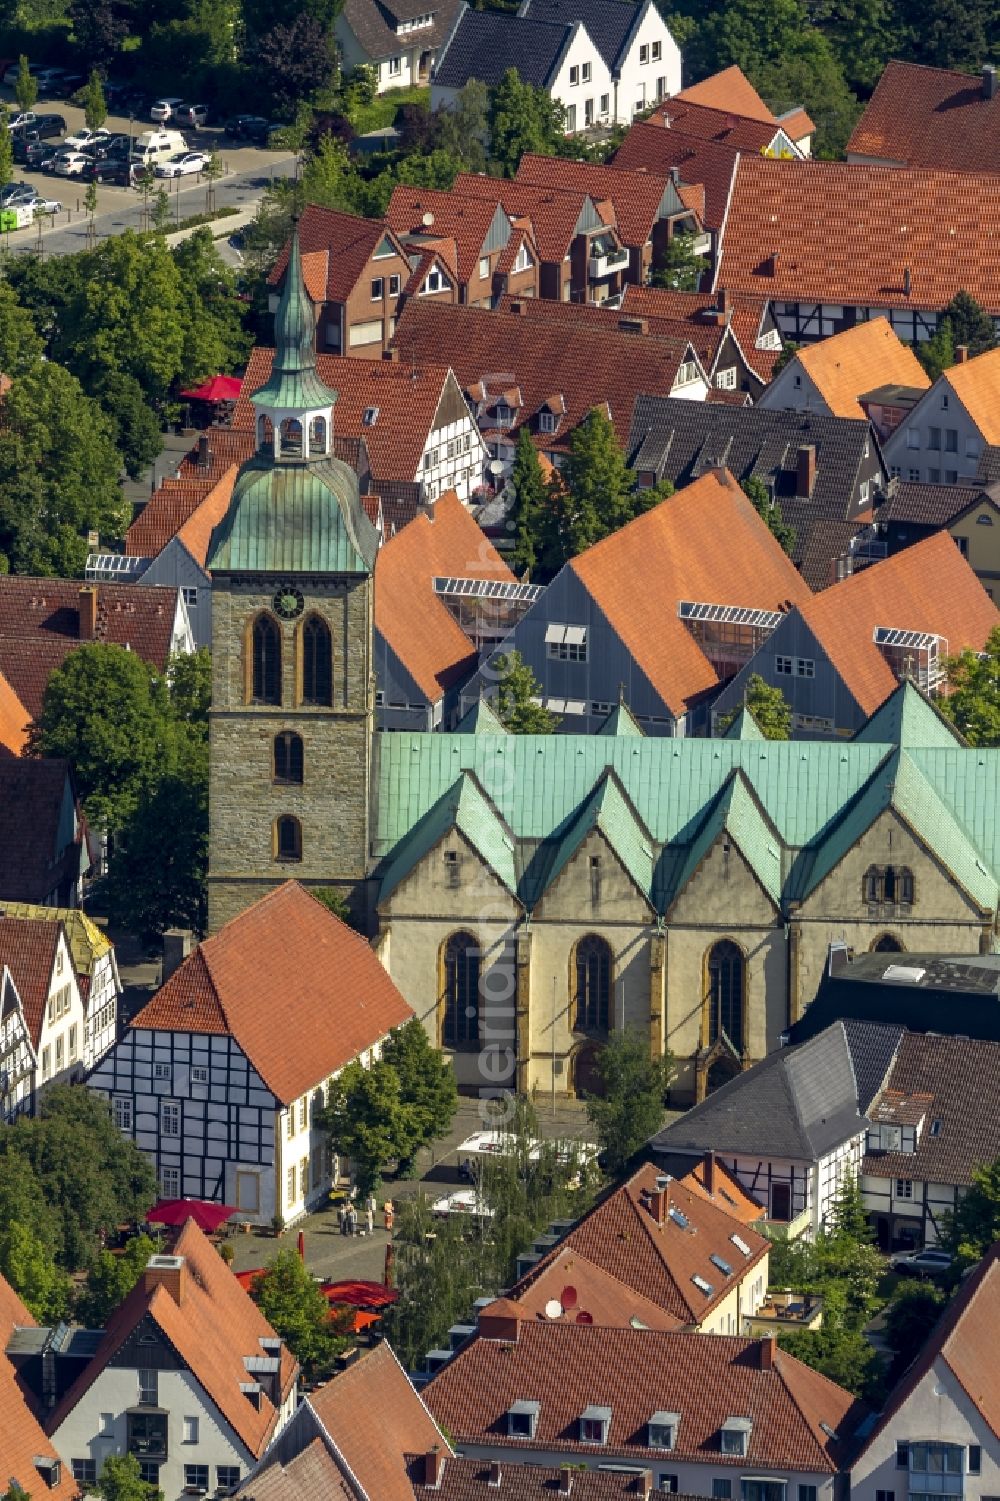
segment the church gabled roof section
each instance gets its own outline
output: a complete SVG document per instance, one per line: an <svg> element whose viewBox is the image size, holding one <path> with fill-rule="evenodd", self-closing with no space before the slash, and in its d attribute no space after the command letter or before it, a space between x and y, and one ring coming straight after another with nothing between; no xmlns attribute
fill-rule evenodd
<svg viewBox="0 0 1000 1501"><path fill-rule="evenodd" d="M459 734L484 735L506 735L508 732L492 707L484 697L480 697L465 714L452 733Z"/></svg>
<svg viewBox="0 0 1000 1501"><path fill-rule="evenodd" d="M739 710L721 737L722 739L754 742L763 742L767 738L762 732L749 708L744 704Z"/></svg>
<svg viewBox="0 0 1000 1501"><path fill-rule="evenodd" d="M884 702L854 736L855 740L919 747L938 746L945 748L967 744L959 731L949 722L935 705L910 681L906 679Z"/></svg>
<svg viewBox="0 0 1000 1501"><path fill-rule="evenodd" d="M782 854L780 837L767 817L741 769L736 769L732 773L689 845L675 854L669 846L664 852L660 876L663 892L663 906L666 910L677 900L720 836L725 833L730 836L776 907L780 907L782 892Z"/></svg>
<svg viewBox="0 0 1000 1501"><path fill-rule="evenodd" d="M473 774L466 770L429 811L399 848L380 883L380 900L385 900L453 828L459 831L510 894L517 899L518 881L513 835Z"/></svg>
<svg viewBox="0 0 1000 1501"><path fill-rule="evenodd" d="M617 704L603 721L596 731L598 735L617 738L644 738L644 732L626 704L622 701Z"/></svg>
<svg viewBox="0 0 1000 1501"><path fill-rule="evenodd" d="M544 850L540 851L537 884L528 905L532 906L554 882L581 847L592 829L599 830L642 895L651 903L655 854L653 841L614 771L608 768L602 775L582 804L563 828L555 834L547 858Z"/></svg>

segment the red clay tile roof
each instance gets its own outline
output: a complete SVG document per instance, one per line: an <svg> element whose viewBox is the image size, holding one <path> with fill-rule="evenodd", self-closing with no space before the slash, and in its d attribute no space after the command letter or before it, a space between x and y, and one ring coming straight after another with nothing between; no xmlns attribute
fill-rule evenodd
<svg viewBox="0 0 1000 1501"><path fill-rule="evenodd" d="M308 290L314 302L346 300L384 238L388 238L396 252L405 258L405 252L394 233L384 221L364 218L308 203L301 213L298 229ZM268 277L268 285L275 288L281 285L288 260L290 240L283 247Z"/></svg>
<svg viewBox="0 0 1000 1501"><path fill-rule="evenodd" d="M32 717L6 678L0 673L0 747L14 756L21 756L27 737L27 727Z"/></svg>
<svg viewBox="0 0 1000 1501"><path fill-rule="evenodd" d="M598 405L607 402L621 444L628 442L633 403L641 391L669 394L688 349L689 339L642 341L627 333L614 334L577 322L554 326L512 313L455 305L431 307L415 299L406 304L398 320L392 346L398 350L401 370L434 357L448 361L465 391L485 379L491 392L519 385L524 403L515 420L514 433L522 422L532 422L543 403L554 396L565 397L566 413L555 435L532 432L535 443L547 450L566 450L572 430Z"/></svg>
<svg viewBox="0 0 1000 1501"><path fill-rule="evenodd" d="M277 1458L255 1477L244 1482L236 1493L244 1501L356 1501L356 1497L342 1476L333 1457L320 1437L316 1437L295 1457L284 1462Z"/></svg>
<svg viewBox="0 0 1000 1501"><path fill-rule="evenodd" d="M413 1455L409 1462L413 1497L451 1501L551 1501L560 1494L560 1470L546 1466L514 1464L502 1466L499 1486L492 1482L490 1462L481 1460L461 1458L447 1459L437 1485L424 1485L424 1456ZM583 1468L572 1470L570 1493L575 1501L635 1501L648 1495L647 1476L642 1474L605 1472Z"/></svg>
<svg viewBox="0 0 1000 1501"><path fill-rule="evenodd" d="M891 168L822 161L788 161L746 156L739 159L715 284L776 299L880 308L905 307L938 311L964 288L992 314L1000 314L1000 202L995 177L970 173L954 174L919 168ZM845 232L844 203L850 203L850 233Z"/></svg>
<svg viewBox="0 0 1000 1501"><path fill-rule="evenodd" d="M671 1178L661 1218L650 1212L657 1183L664 1176L653 1164L644 1164L632 1177L606 1197L576 1225L553 1252L529 1272L511 1295L533 1312L535 1299L529 1300L518 1289L532 1290L541 1273L565 1256L577 1253L644 1299L672 1315L676 1325L699 1325L768 1252L771 1243L699 1192ZM594 1323L612 1323L625 1328L628 1318L599 1318L595 1312ZM741 1238L751 1251L746 1256L731 1238L742 1229ZM693 1283L697 1275L713 1288L707 1295ZM709 1259L714 1254L732 1269L728 1275ZM592 1312L580 1290L579 1308ZM681 1218L673 1218L667 1210L672 1208Z"/></svg>
<svg viewBox="0 0 1000 1501"><path fill-rule="evenodd" d="M261 1339L275 1339L277 1334L195 1222L190 1218L183 1226L170 1254L184 1259L181 1303L162 1285L146 1291L143 1278L110 1317L98 1351L47 1419L46 1431L53 1435L146 1315L158 1326L227 1423L253 1455L260 1457L270 1439L280 1411L262 1390L259 1410L240 1386L256 1379L247 1371L244 1358L264 1355ZM281 1346L280 1391L283 1403L297 1378L298 1364L285 1345Z"/></svg>
<svg viewBox="0 0 1000 1501"><path fill-rule="evenodd" d="M848 142L846 151L854 156L874 158L910 166L934 167L957 172L997 172L996 144L1000 127L1000 95L990 99L985 96L981 76L892 60L887 65Z"/></svg>
<svg viewBox="0 0 1000 1501"><path fill-rule="evenodd" d="M177 537L187 550L195 562L204 568L213 529L223 519L229 504L238 469L233 464L212 487L198 506L178 530Z"/></svg>
<svg viewBox="0 0 1000 1501"><path fill-rule="evenodd" d="M773 123L775 116L739 67L734 64L700 81L681 90L674 98L744 116L749 119Z"/></svg>
<svg viewBox="0 0 1000 1501"><path fill-rule="evenodd" d="M155 558L196 510L212 487L211 478L192 477L183 479L167 478L153 494L127 530L125 537L125 553L129 556Z"/></svg>
<svg viewBox="0 0 1000 1501"><path fill-rule="evenodd" d="M165 671L171 655L178 591L172 588L134 584L84 584L79 580L6 575L0 578L0 670L33 718L39 717L48 676L79 644L79 605L81 588L90 587L97 589L97 640L128 646L158 671Z"/></svg>
<svg viewBox="0 0 1000 1501"><path fill-rule="evenodd" d="M71 1501L80 1494L68 1465L63 1462L60 1481L51 1491L35 1465L36 1456L56 1461L59 1456L32 1411L28 1398L17 1382L14 1366L3 1351L16 1327L36 1327L37 1322L8 1282L0 1274L0 1416L0 1475L5 1488L13 1481L30 1496L38 1495L43 1491L56 1497L58 1501Z"/></svg>
<svg viewBox="0 0 1000 1501"><path fill-rule="evenodd" d="M628 284L624 289L620 313L625 316L667 320L671 319L697 327L703 325L706 311L718 307L719 292L687 292ZM781 353L781 348L760 349L756 347L769 306L769 299L765 296L743 293L730 293L729 297L731 329L749 365L764 383L771 380L774 365Z"/></svg>
<svg viewBox="0 0 1000 1501"><path fill-rule="evenodd" d="M22 1003L26 1023L34 1048L38 1047L60 939L65 935L62 924L36 919L19 918L0 913L0 967L7 965Z"/></svg>
<svg viewBox="0 0 1000 1501"><path fill-rule="evenodd" d="M563 1244L541 1263L541 1270L533 1269L511 1293L523 1316L555 1322L576 1323L582 1313L588 1316L584 1321L607 1327L635 1327L634 1320L649 1328L677 1330L686 1322L636 1290L633 1283L614 1275L582 1253L575 1245Z"/></svg>
<svg viewBox="0 0 1000 1501"><path fill-rule="evenodd" d="M64 806L72 791L69 766L66 761L25 759L5 756L0 759L0 849L4 850L0 867L0 901L25 901L47 903L62 885L73 881L81 870L83 831L78 829L76 838L64 847L59 847Z"/></svg>
<svg viewBox="0 0 1000 1501"><path fill-rule="evenodd" d="M416 234L437 240L442 238L454 240L457 256L457 275L464 283L476 272L479 258L490 228L498 199L459 196L449 191L396 184L386 212L386 222L400 235Z"/></svg>
<svg viewBox="0 0 1000 1501"><path fill-rule="evenodd" d="M593 1447L576 1440L576 1422L590 1403L612 1408L606 1452L634 1462L663 1455L646 1447L646 1425L656 1410L681 1414L671 1458L677 1462L697 1462L725 1468L795 1470L811 1473L835 1473L846 1443L861 1421L863 1409L853 1396L784 1352L775 1353L772 1369L761 1369L761 1342L751 1338L521 1320L514 1340L477 1336L431 1379L424 1392L430 1410L455 1443L511 1447L528 1456L538 1451L593 1455ZM526 1398L540 1403L535 1439L506 1436L506 1415L513 1402ZM719 1429L734 1414L752 1420L746 1457L720 1453ZM839 1436L832 1439L822 1424Z"/></svg>
<svg viewBox="0 0 1000 1501"><path fill-rule="evenodd" d="M885 318L880 316L800 349L795 358L811 379L833 416L865 418L858 397L883 385L898 384L926 390L931 382L912 349L901 341ZM993 396L1000 395L1000 360L994 362L996 373L991 382L986 379L984 367L980 366L983 378L979 381L974 373L967 383L970 388L994 386ZM959 373L978 365L978 360L955 368ZM999 422L995 431L1000 438Z"/></svg>
<svg viewBox="0 0 1000 1501"><path fill-rule="evenodd" d="M320 354L316 357L319 378L339 393L333 414L334 430L342 437L364 438L376 489L388 480L412 482L418 477L423 452L448 381L448 365L436 358L416 361L371 360ZM255 430L255 413L249 396L267 381L275 353L272 348L256 347L251 356L244 381L244 392L234 408L233 427L248 432ZM366 410L378 408L375 423L366 426L363 419ZM432 315L442 310L436 307L427 309Z"/></svg>
<svg viewBox="0 0 1000 1501"><path fill-rule="evenodd" d="M720 478L712 470L569 563L672 714L682 715L699 696L719 683L714 668L675 612L681 599L772 609L810 602L811 591L730 474ZM724 551L707 545L708 534L728 538ZM660 623L655 633L648 628L652 618Z"/></svg>
<svg viewBox="0 0 1000 1501"><path fill-rule="evenodd" d="M681 184L700 185L704 190L704 205L701 215L705 227L717 231L722 227L739 151L736 147L685 134L678 128L666 128L661 121L650 120L633 125L616 151L613 162L615 167L667 175L676 166Z"/></svg>
<svg viewBox="0 0 1000 1501"><path fill-rule="evenodd" d="M816 133L816 125L803 107L799 107L791 109L776 117L779 125L792 142L798 145Z"/></svg>
<svg viewBox="0 0 1000 1501"><path fill-rule="evenodd" d="M981 652L991 630L1000 624L1000 613L948 533L942 531L837 583L800 606L801 616L826 651L863 713L870 716L898 686L897 678L872 639L877 626L929 632L945 637L947 653L956 653L968 647Z"/></svg>
<svg viewBox="0 0 1000 1501"><path fill-rule="evenodd" d="M521 158L515 180L561 189L569 188L587 193L594 199L605 198L612 202L620 238L629 246L644 246L650 238L669 179L669 173L658 174L565 159L552 158L526 153Z"/></svg>
<svg viewBox="0 0 1000 1501"><path fill-rule="evenodd" d="M510 218L526 218L530 220L533 240L543 261L561 261L568 252L576 234L576 226L590 194L588 189L554 180L543 182L533 180L493 178L478 174L458 174L451 190L452 196L465 200L482 200L492 204L501 203ZM609 204L605 222L610 218L610 227L614 227L614 212Z"/></svg>
<svg viewBox="0 0 1000 1501"><path fill-rule="evenodd" d="M437 1445L447 1457L452 1455L451 1447L422 1400L414 1390L387 1342L381 1343L308 1397L308 1402L367 1496L383 1501L413 1501L406 1465L406 1455L426 1452Z"/></svg>
<svg viewBox="0 0 1000 1501"><path fill-rule="evenodd" d="M993 349L963 363L951 366L945 373L948 382L987 443L993 445L1000 443L1000 415L997 408L1000 403L1000 350Z"/></svg>
<svg viewBox="0 0 1000 1501"><path fill-rule="evenodd" d="M750 1195L734 1175L717 1157L713 1165L714 1181L714 1192L709 1195L706 1185L706 1163L700 1160L679 1182L694 1193L708 1198L727 1214L747 1225L752 1225L766 1218L767 1209Z"/></svg>
<svg viewBox="0 0 1000 1501"><path fill-rule="evenodd" d="M764 121L702 104L677 95L662 104L651 118L681 132L686 136L719 143L743 152L761 152L770 146L779 128L774 120Z"/></svg>
<svg viewBox="0 0 1000 1501"><path fill-rule="evenodd" d="M433 577L471 577L516 583L515 576L452 490L438 499L431 516L424 512L384 544L377 556L375 574L375 627L429 701L434 704L451 684L471 675L477 664L476 648L433 589Z"/></svg>
<svg viewBox="0 0 1000 1501"><path fill-rule="evenodd" d="M293 1101L414 1015L364 938L342 923L296 881L284 882L199 945L131 1022L133 1029L226 1032L235 1039L266 1084L283 1104ZM289 952L311 956L307 965L289 965Z"/></svg>

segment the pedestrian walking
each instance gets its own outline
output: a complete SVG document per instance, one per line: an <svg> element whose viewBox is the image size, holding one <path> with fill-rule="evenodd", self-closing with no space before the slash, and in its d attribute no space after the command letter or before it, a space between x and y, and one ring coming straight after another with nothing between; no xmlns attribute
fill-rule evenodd
<svg viewBox="0 0 1000 1501"><path fill-rule="evenodd" d="M391 1199L387 1199L384 1204L383 1213L384 1211L384 1224L386 1232L391 1232L393 1228L394 1214L394 1207Z"/></svg>
<svg viewBox="0 0 1000 1501"><path fill-rule="evenodd" d="M340 1234L344 1237L347 1233L346 1223L347 1217L347 1212L343 1203L339 1203L337 1209Z"/></svg>
<svg viewBox="0 0 1000 1501"><path fill-rule="evenodd" d="M348 1222L349 1226L348 1231L349 1236L355 1237L357 1230L357 1212L353 1204L349 1207L348 1216Z"/></svg>
<svg viewBox="0 0 1000 1501"><path fill-rule="evenodd" d="M366 1210L367 1231L369 1235L373 1235L374 1225L374 1212L371 1199L369 1199Z"/></svg>

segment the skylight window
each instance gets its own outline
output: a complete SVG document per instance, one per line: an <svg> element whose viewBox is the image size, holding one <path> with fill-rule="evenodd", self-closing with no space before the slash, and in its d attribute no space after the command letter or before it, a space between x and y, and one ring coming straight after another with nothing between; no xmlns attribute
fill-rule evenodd
<svg viewBox="0 0 1000 1501"><path fill-rule="evenodd" d="M749 1246L742 1237L735 1233L730 1235L730 1241L741 1251L744 1256L750 1256L751 1252Z"/></svg>
<svg viewBox="0 0 1000 1501"><path fill-rule="evenodd" d="M710 1262L727 1277L732 1276L733 1270L731 1265L718 1255L714 1253L710 1255Z"/></svg>
<svg viewBox="0 0 1000 1501"><path fill-rule="evenodd" d="M930 1128L930 1136L935 1137L939 1136L941 1131L942 1123L940 1119L936 1119L932 1121Z"/></svg>
<svg viewBox="0 0 1000 1501"><path fill-rule="evenodd" d="M713 1286L698 1274L693 1274L692 1281L697 1288L706 1295L711 1295L713 1292Z"/></svg>
<svg viewBox="0 0 1000 1501"><path fill-rule="evenodd" d="M682 1229L687 1229L689 1226L689 1221L682 1211L671 1205L668 1212L670 1219Z"/></svg>
<svg viewBox="0 0 1000 1501"><path fill-rule="evenodd" d="M380 408L376 407L367 407L363 414L363 425L369 427L374 426L377 420Z"/></svg>

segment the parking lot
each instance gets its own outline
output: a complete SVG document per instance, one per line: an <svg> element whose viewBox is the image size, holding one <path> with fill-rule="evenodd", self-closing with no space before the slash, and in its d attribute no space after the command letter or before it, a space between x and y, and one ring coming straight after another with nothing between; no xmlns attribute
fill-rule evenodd
<svg viewBox="0 0 1000 1501"><path fill-rule="evenodd" d="M214 190L215 206L244 207L258 198L271 179L294 172L295 153L269 150L225 139L221 122L200 128L184 127L182 132L192 149L217 152L225 168L225 176L216 182ZM37 250L40 241L45 253L66 253L86 246L89 218L83 204L86 185L78 178L67 178L14 164L13 180L32 184L44 197L60 201L63 211L39 230L37 225L14 231L6 237L10 250ZM95 233L100 238L142 225L142 198L135 189L105 184L97 186ZM207 183L201 177L191 176L162 182L169 192L173 221L205 211L207 203ZM40 99L33 108L63 115L69 135L86 123L83 110L62 100ZM155 127L155 122L143 118L110 114L104 124L108 131L135 134ZM14 109L10 88L0 88L0 95Z"/></svg>

